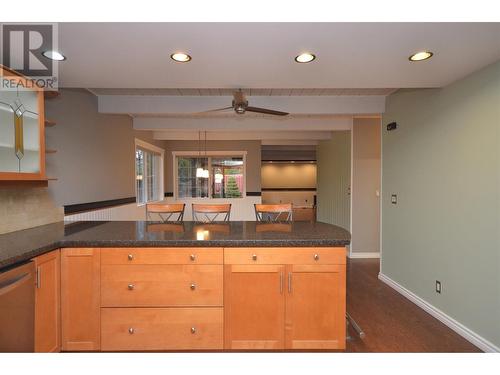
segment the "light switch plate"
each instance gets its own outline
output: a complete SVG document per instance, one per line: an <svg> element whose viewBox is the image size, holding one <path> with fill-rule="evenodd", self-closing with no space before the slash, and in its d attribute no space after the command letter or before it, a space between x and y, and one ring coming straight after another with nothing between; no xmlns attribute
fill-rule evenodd
<svg viewBox="0 0 500 375"><path fill-rule="evenodd" d="M438 280L436 280L435 289L436 293L441 294L441 282Z"/></svg>
<svg viewBox="0 0 500 375"><path fill-rule="evenodd" d="M397 194L392 194L391 197L391 203L393 204L397 204Z"/></svg>

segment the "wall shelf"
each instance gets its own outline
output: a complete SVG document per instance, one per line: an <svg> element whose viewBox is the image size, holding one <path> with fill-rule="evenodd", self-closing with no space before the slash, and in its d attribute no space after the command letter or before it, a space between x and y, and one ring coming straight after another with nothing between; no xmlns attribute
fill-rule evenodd
<svg viewBox="0 0 500 375"><path fill-rule="evenodd" d="M47 101L47 99L52 99L56 98L60 95L58 91L44 91L44 97Z"/></svg>
<svg viewBox="0 0 500 375"><path fill-rule="evenodd" d="M5 188L16 188L37 187L48 187L48 183L49 179L42 179L40 180L0 180L0 189Z"/></svg>

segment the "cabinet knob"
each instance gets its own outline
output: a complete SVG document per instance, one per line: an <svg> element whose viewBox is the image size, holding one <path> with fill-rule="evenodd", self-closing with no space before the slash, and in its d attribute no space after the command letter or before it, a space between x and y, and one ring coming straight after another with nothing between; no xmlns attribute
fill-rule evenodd
<svg viewBox="0 0 500 375"><path fill-rule="evenodd" d="M196 284L194 283L193 283L190 285L190 289L193 290L197 289L196 288Z"/></svg>
<svg viewBox="0 0 500 375"><path fill-rule="evenodd" d="M135 331L134 328L130 327L128 330L129 334L134 334Z"/></svg>
<svg viewBox="0 0 500 375"><path fill-rule="evenodd" d="M257 255L255 254L252 255L252 260L255 261L257 260Z"/></svg>
<svg viewBox="0 0 500 375"><path fill-rule="evenodd" d="M135 284L128 284L128 288L129 290L133 290L135 286L133 285Z"/></svg>
<svg viewBox="0 0 500 375"><path fill-rule="evenodd" d="M318 254L314 254L314 260L318 261L319 259L319 255Z"/></svg>
<svg viewBox="0 0 500 375"><path fill-rule="evenodd" d="M195 261L196 257L196 255L195 254L191 254L190 256L190 260L193 261Z"/></svg>
<svg viewBox="0 0 500 375"><path fill-rule="evenodd" d="M196 328L195 327L191 327L191 333L194 334L196 333Z"/></svg>
<svg viewBox="0 0 500 375"><path fill-rule="evenodd" d="M134 255L132 254L128 254L128 260L131 261L134 259Z"/></svg>

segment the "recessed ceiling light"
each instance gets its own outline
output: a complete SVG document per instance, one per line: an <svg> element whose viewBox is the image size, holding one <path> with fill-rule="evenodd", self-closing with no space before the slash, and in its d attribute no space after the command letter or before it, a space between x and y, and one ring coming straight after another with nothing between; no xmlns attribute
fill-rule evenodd
<svg viewBox="0 0 500 375"><path fill-rule="evenodd" d="M184 53L175 53L171 55L171 57L174 61L179 62L188 62L191 60L191 56L188 55Z"/></svg>
<svg viewBox="0 0 500 375"><path fill-rule="evenodd" d="M411 61L420 61L428 59L432 57L433 55L433 53L429 51L420 51L410 56L409 59Z"/></svg>
<svg viewBox="0 0 500 375"><path fill-rule="evenodd" d="M312 61L315 60L316 56L314 54L308 53L303 53L295 57L295 61L298 63L307 63Z"/></svg>
<svg viewBox="0 0 500 375"><path fill-rule="evenodd" d="M42 52L42 55L49 59L57 61L62 61L66 60L66 57L57 51L49 50L50 51L46 51Z"/></svg>

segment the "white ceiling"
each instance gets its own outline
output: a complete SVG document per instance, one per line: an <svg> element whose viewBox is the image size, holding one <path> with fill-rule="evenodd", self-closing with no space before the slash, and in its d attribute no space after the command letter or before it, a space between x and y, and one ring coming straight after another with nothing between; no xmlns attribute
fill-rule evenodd
<svg viewBox="0 0 500 375"><path fill-rule="evenodd" d="M300 89L441 87L500 59L500 23L258 23L60 23L59 28L60 49L68 59L60 65L60 86L91 88L197 88L249 88ZM410 63L407 56L422 49L434 51L435 56L427 62ZM302 51L311 51L317 55L317 60L309 64L297 64L292 59ZM186 51L194 59L188 64L175 63L168 56L175 51Z"/></svg>

